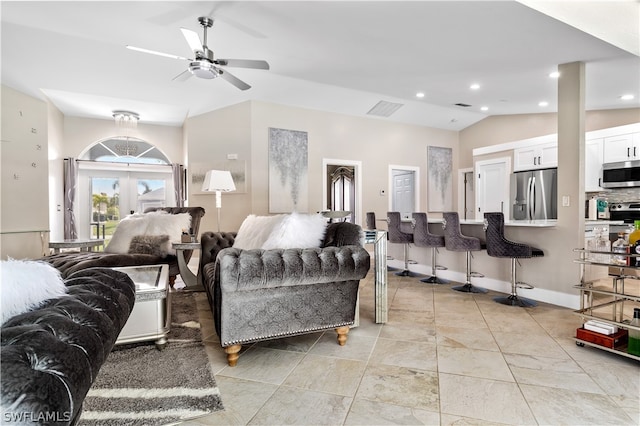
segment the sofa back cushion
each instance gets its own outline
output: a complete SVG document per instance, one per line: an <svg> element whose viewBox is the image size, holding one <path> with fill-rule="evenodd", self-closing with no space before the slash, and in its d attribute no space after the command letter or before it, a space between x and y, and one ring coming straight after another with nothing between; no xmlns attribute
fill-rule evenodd
<svg viewBox="0 0 640 426"><path fill-rule="evenodd" d="M183 213L171 214L162 210L141 214L132 214L122 219L117 226L111 239L104 251L108 253L115 253L124 254L128 253L133 236L146 235L168 235L171 242L180 242L182 231L188 231L191 227L191 215L188 213ZM170 248L167 252L175 256L175 250Z"/></svg>

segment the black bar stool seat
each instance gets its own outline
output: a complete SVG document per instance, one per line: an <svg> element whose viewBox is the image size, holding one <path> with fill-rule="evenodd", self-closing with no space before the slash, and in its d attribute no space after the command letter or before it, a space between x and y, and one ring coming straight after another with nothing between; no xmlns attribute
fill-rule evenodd
<svg viewBox="0 0 640 426"><path fill-rule="evenodd" d="M517 296L517 288L532 289L533 287L526 283L517 281L516 276L516 265L517 259L524 258L540 257L544 256L543 251L528 245L511 241L505 238L504 233L504 215L500 212L490 212L484 214L487 252L489 256L501 258L511 258L511 294L508 296L494 298L495 302L507 305L525 307L531 307L536 306L536 302L532 300Z"/></svg>
<svg viewBox="0 0 640 426"><path fill-rule="evenodd" d="M459 217L457 212L443 212L443 224L445 243L446 249L450 251L466 252L466 280L464 284L460 286L455 286L451 289L462 292L475 293L485 293L489 291L471 284L471 277L484 277L479 273L471 271L471 262L472 252L483 250L485 247L479 238L466 236L461 233L460 226Z"/></svg>
<svg viewBox="0 0 640 426"><path fill-rule="evenodd" d="M387 212L389 242L396 244L403 244L404 252L404 269L396 273L396 275L401 276L416 277L422 275L411 271L408 268L408 264L413 262L408 259L408 252L409 244L414 242L413 230L413 226L411 222L402 222L400 212Z"/></svg>
<svg viewBox="0 0 640 426"><path fill-rule="evenodd" d="M412 214L414 225L414 230L413 234L414 244L418 247L426 247L431 248L432 254L431 258L432 273L430 277L427 277L420 280L422 282L434 284L447 284L449 281L437 277L437 269L443 270L448 268L436 264L437 248L445 246L445 240L444 236L434 234L429 232L428 225L428 221L426 213L420 212L416 212Z"/></svg>

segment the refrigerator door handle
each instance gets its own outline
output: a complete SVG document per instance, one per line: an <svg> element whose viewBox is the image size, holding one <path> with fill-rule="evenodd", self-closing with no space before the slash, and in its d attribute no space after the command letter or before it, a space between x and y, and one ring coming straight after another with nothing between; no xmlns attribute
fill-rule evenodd
<svg viewBox="0 0 640 426"><path fill-rule="evenodd" d="M532 177L528 177L527 192L526 198L527 206L527 219L530 220L531 218L532 210L531 212L532 206L532 200L531 196L532 190Z"/></svg>
<svg viewBox="0 0 640 426"><path fill-rule="evenodd" d="M536 212L537 208L536 203L536 180L535 176L533 177L532 178L532 192L531 196L532 202L532 213L530 219L532 220L536 218Z"/></svg>

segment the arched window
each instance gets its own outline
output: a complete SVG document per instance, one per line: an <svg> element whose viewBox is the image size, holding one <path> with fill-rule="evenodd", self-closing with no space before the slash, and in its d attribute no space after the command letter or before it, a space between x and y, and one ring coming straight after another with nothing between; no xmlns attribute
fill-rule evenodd
<svg viewBox="0 0 640 426"><path fill-rule="evenodd" d="M84 160L102 162L132 163L139 164L162 164L166 165L170 163L166 156L154 146L144 140L128 137L114 137L96 143L85 152L79 159Z"/></svg>
<svg viewBox="0 0 640 426"><path fill-rule="evenodd" d="M96 237L109 239L119 220L132 212L142 212L151 207L176 206L176 199L173 168L168 158L155 146L141 139L129 137L112 137L95 143L79 156L78 163L78 176L77 197L74 210L78 225L78 238Z"/></svg>

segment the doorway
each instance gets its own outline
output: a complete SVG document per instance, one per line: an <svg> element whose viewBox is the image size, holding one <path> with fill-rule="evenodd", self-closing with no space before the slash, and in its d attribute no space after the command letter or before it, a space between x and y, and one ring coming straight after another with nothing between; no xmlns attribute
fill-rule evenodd
<svg viewBox="0 0 640 426"><path fill-rule="evenodd" d="M460 218L467 220L471 220L475 219L475 201L476 203L474 171L473 168L459 169L458 183L459 182L458 198L459 214Z"/></svg>
<svg viewBox="0 0 640 426"><path fill-rule="evenodd" d="M401 166L389 165L389 185L391 192L391 196L389 199L389 211L396 211L400 213L402 219L410 219L413 212L416 212L419 205L419 168L410 166Z"/></svg>
<svg viewBox="0 0 640 426"><path fill-rule="evenodd" d="M323 159L323 210L346 211L351 211L350 215L345 218L346 221L357 224L361 223L362 208L362 199L361 195L362 191L362 166L360 161L333 159Z"/></svg>

